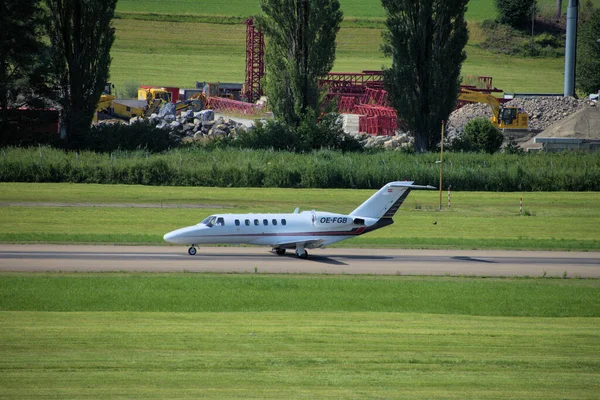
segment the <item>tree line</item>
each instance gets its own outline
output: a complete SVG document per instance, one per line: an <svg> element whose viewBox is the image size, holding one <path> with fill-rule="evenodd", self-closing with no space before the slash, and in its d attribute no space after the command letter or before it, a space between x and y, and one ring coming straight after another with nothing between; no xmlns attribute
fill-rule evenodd
<svg viewBox="0 0 600 400"><path fill-rule="evenodd" d="M115 29L111 25L117 0L0 0L0 17L2 21L0 33L0 129L2 142L9 142L15 129L10 125L10 109L23 106L36 107L58 107L61 112L61 123L69 147L78 148L84 142L98 101L107 81L111 61L110 50L115 38Z"/></svg>

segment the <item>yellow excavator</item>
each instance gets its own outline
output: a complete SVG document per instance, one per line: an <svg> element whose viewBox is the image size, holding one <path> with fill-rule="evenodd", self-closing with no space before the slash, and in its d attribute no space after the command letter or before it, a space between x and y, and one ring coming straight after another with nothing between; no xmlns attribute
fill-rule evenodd
<svg viewBox="0 0 600 400"><path fill-rule="evenodd" d="M496 97L490 94L466 90L458 94L458 100L472 102L486 103L492 108L493 115L490 119L493 124L498 128L502 129L519 130L525 130L529 129L529 115L517 107L503 106Z"/></svg>

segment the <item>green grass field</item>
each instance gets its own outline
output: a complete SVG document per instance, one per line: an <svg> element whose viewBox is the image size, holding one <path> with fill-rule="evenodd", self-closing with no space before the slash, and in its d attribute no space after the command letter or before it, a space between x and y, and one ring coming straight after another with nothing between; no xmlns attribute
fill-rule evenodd
<svg viewBox="0 0 600 400"><path fill-rule="evenodd" d="M260 13L259 0L231 0L227 1L191 0L119 0L117 7L117 13L134 13L145 14L149 13L181 15L204 15L235 16L246 17ZM380 0L340 0L340 4L345 17L354 19L363 18L385 18L385 13ZM496 11L493 1L487 0L469 0L466 20L477 21L494 18ZM542 13L553 13L555 0L537 0L538 7ZM568 1L563 1L563 11L566 12ZM592 3L596 5L600 4L600 0L593 0Z"/></svg>
<svg viewBox="0 0 600 400"><path fill-rule="evenodd" d="M0 183L0 202L88 203L155 204L155 208L109 207L56 207L51 205L34 207L12 206L0 206L0 241L7 242L122 243L161 244L163 234L176 228L196 223L212 213L279 212L292 212L295 207L348 213L370 196L374 191L367 190L225 188L154 187L126 185L49 184ZM343 242L344 246L356 247L365 246L420 248L478 248L600 250L599 214L600 198L597 192L519 193L458 192L453 193L451 208L438 212L438 191L413 191L395 218L395 224L364 236ZM519 199L523 195L525 215L519 215ZM205 208L182 208L187 205L204 205ZM446 206L446 191L442 202ZM176 208L166 208L167 204Z"/></svg>
<svg viewBox="0 0 600 400"><path fill-rule="evenodd" d="M243 82L245 72L245 26L241 23L246 17L259 13L258 0L202 1L186 0L146 1L120 0L117 7L118 18L114 22L117 32L117 38L112 50L111 81L120 89L125 81L177 87L193 87L196 81L228 81ZM544 58L530 59L491 54L476 47L479 34L476 23L495 17L495 10L492 0L471 0L466 17L470 24L472 39L466 49L468 58L463 67L463 75L481 75L494 76L494 85L508 92L547 92L558 93L562 91L564 62L562 58ZM382 23L385 15L379 0L344 0L341 4L346 20L338 36L337 58L333 71L346 72L378 69L391 64L380 51ZM543 14L552 14L554 0L537 1ZM600 0L594 0L595 6L600 6ZM562 3L565 10L567 1Z"/></svg>
<svg viewBox="0 0 600 400"><path fill-rule="evenodd" d="M100 398L356 398L465 399L534 398L543 399L594 398L600 390L600 327L599 280L557 279L501 279L406 277L345 277L184 274L36 274L0 273L0 398L41 398L51 399Z"/></svg>

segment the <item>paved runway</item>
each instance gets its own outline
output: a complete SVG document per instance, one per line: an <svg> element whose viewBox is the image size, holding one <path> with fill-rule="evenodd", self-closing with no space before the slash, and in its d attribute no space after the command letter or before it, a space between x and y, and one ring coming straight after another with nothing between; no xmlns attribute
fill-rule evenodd
<svg viewBox="0 0 600 400"><path fill-rule="evenodd" d="M0 245L0 271L95 271L212 272L230 273L238 272L332 274L440 275L513 276L562 276L566 273L568 277L600 277L600 252L543 252L521 251L422 250L382 249L348 249L340 248L311 250L308 260L302 260L292 255L278 256L270 252L268 248L256 247L200 247L196 256L188 256L186 247L116 246L46 245Z"/></svg>

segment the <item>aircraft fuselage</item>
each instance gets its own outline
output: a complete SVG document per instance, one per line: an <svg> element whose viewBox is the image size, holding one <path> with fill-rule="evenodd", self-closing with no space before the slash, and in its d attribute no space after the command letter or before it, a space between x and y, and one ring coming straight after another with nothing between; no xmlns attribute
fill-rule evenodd
<svg viewBox="0 0 600 400"><path fill-rule="evenodd" d="M347 215L313 211L304 211L300 213L254 214L216 214L196 225L186 227L167 233L163 238L168 242L182 244L240 244L263 245L275 247L290 248L287 243L307 243L306 248L319 247L357 236L372 230L378 220L366 218L357 218ZM319 241L317 246L310 243Z"/></svg>

